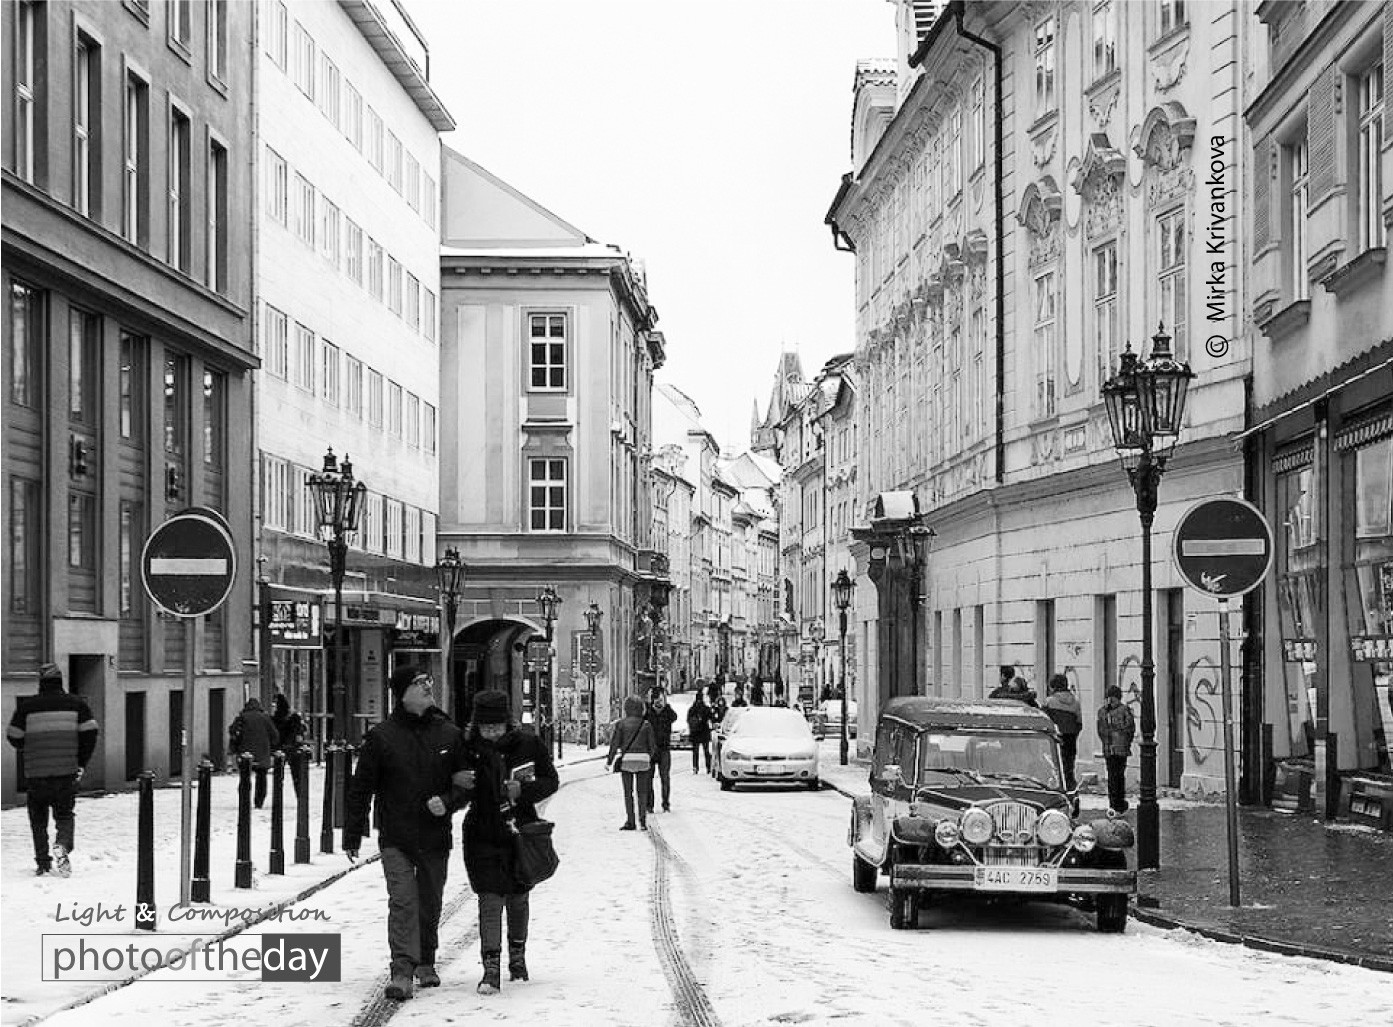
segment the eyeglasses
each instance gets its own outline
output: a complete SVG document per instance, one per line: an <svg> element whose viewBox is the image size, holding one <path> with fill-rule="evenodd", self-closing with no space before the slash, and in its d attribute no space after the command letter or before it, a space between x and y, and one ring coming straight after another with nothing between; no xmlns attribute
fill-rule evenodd
<svg viewBox="0 0 1393 1027"><path fill-rule="evenodd" d="M432 677L428 675L419 675L413 679L412 684L421 686L428 690L432 688L434 683Z"/></svg>

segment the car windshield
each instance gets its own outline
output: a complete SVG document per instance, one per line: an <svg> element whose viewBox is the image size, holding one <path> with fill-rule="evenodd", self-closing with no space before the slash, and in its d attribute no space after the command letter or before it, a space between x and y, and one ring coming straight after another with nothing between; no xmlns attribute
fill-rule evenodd
<svg viewBox="0 0 1393 1027"><path fill-rule="evenodd" d="M751 737L763 737L796 739L810 737L811 731L809 724L800 712L785 708L750 708L730 727L730 734Z"/></svg>
<svg viewBox="0 0 1393 1027"><path fill-rule="evenodd" d="M690 708L694 701L694 695L691 693L679 693L668 696L668 704L673 707L674 711L678 714L679 720L683 719Z"/></svg>
<svg viewBox="0 0 1393 1027"><path fill-rule="evenodd" d="M919 739L919 783L940 786L950 781L959 784L974 782L1010 782L1058 789L1061 785L1055 741L1047 734L1032 732L959 731L955 732L925 732Z"/></svg>

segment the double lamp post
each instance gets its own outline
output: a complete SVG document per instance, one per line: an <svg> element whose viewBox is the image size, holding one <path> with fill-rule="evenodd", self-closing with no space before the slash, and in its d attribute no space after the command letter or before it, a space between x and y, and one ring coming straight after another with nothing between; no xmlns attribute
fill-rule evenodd
<svg viewBox="0 0 1393 1027"><path fill-rule="evenodd" d="M451 689L453 675L452 658L454 631L458 608L459 598L463 591L467 569L456 547L448 547L436 566L437 584L444 617L444 636L441 642L442 664L441 694L453 705L454 699Z"/></svg>
<svg viewBox="0 0 1393 1027"><path fill-rule="evenodd" d="M848 610L852 601L855 585L848 575L846 569L842 568L831 586L839 620L839 684L841 707L840 756L840 765L845 766L849 764L848 717L848 701L846 675L846 639Z"/></svg>
<svg viewBox="0 0 1393 1027"><path fill-rule="evenodd" d="M321 472L310 476L308 484L316 505L316 524L319 536L329 548L331 579L335 595L334 672L331 715L328 679L326 674L326 693L321 709L325 717L322 744L327 744L336 736L343 741L349 738L349 706L345 667L346 637L343 617L342 590L349 540L359 529L366 489L365 484L355 480L351 462L346 453L340 466L331 447L326 453Z"/></svg>
<svg viewBox="0 0 1393 1027"><path fill-rule="evenodd" d="M563 600L549 583L537 595L536 600L545 624L546 660L546 678L548 690L547 708L543 711L540 691L541 667L538 668L539 682L536 698L540 714L548 718L547 729L555 736L557 758L562 756L562 738L558 719L557 688L553 673L553 628L557 615L557 609ZM550 747L550 737L544 737L543 741Z"/></svg>

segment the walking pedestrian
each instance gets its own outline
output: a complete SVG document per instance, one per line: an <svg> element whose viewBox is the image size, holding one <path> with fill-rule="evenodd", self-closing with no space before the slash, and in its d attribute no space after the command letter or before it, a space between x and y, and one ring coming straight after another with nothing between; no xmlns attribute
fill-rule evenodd
<svg viewBox="0 0 1393 1027"><path fill-rule="evenodd" d="M272 717L265 712L259 699L255 696L248 698L242 710L234 719L229 728L229 736L233 757L246 752L252 755L252 767L255 777L254 805L258 809L263 807L267 789L267 773L272 761L272 753L279 745L279 729Z"/></svg>
<svg viewBox="0 0 1393 1027"><path fill-rule="evenodd" d="M7 729L7 739L17 750L27 792L26 802L33 841L37 876L44 876L52 869L54 876L66 878L71 875L70 853L74 850L76 789L95 750L99 727L85 699L65 692L62 671L53 663L44 663L39 670L37 695L19 697ZM51 809L57 835L50 853L48 827Z"/></svg>
<svg viewBox="0 0 1393 1027"><path fill-rule="evenodd" d="M643 699L635 694L624 699L624 717L613 725L606 766L621 774L621 784L625 805L626 819L619 830L635 830L635 807L637 806L638 828L647 831L646 817L651 798L651 765L656 745L652 726L645 717L645 705ZM635 802L635 789L639 793Z"/></svg>
<svg viewBox="0 0 1393 1027"><path fill-rule="evenodd" d="M1055 724L1060 736L1066 788L1072 790L1076 785L1075 768L1077 749L1077 740L1082 728L1082 715L1080 703L1070 688L1068 679L1063 673L1057 673L1050 678L1047 697L1039 705Z"/></svg>
<svg viewBox="0 0 1393 1027"><path fill-rule="evenodd" d="M706 768L709 774L711 767L712 706L707 702L704 693L699 689L695 694L686 716L689 736L692 748L692 771L695 775L700 772L701 757L704 752Z"/></svg>
<svg viewBox="0 0 1393 1027"><path fill-rule="evenodd" d="M414 667L398 667L389 680L395 707L386 720L367 731L347 794L342 846L350 861L357 858L362 838L369 833L368 812L372 802L378 814L378 844L388 895L387 931L390 954L390 980L383 992L386 998L402 1001L412 997L416 981L423 988L440 986L440 979L435 967L440 917L452 838L450 813L464 803L463 792L452 787L452 774L465 766L466 755L461 730L433 704L433 682L430 675Z"/></svg>
<svg viewBox="0 0 1393 1027"><path fill-rule="evenodd" d="M711 709L710 717L712 728L712 760L708 760L707 770L710 775L714 777L715 773L713 761L718 757L721 743L720 727L728 711L727 701L724 696L722 686L718 683L711 683L708 688L708 698Z"/></svg>
<svg viewBox="0 0 1393 1027"><path fill-rule="evenodd" d="M302 758L301 745L306 730L303 719L298 711L292 709L287 698L283 692L277 692L273 699L272 718L276 725L278 734L277 748L284 754L295 792L298 798L300 789L299 766Z"/></svg>
<svg viewBox="0 0 1393 1027"><path fill-rule="evenodd" d="M516 871L516 828L539 819L535 805L557 792L560 782L548 748L529 727L521 727L511 720L508 694L499 690L485 690L475 694L471 722L465 730L466 769L453 775L456 786L463 788L470 802L462 825L463 858L470 885L477 897L483 975L476 989L481 994L497 994L501 988L501 956L504 910L507 914L508 963L510 980L529 980L526 952L530 914L530 885L519 882Z"/></svg>
<svg viewBox="0 0 1393 1027"><path fill-rule="evenodd" d="M670 812L671 778L671 732L677 718L676 711L668 704L665 690L655 687L650 694L649 705L645 715L653 730L655 746L649 773L648 800L647 811L653 814L655 801L654 777L656 776L661 786L663 812Z"/></svg>
<svg viewBox="0 0 1393 1027"><path fill-rule="evenodd" d="M734 687L733 697L729 704L731 708L740 707L747 707L749 704L744 697L743 685L737 683Z"/></svg>
<svg viewBox="0 0 1393 1027"><path fill-rule="evenodd" d="M1135 734L1135 720L1130 708L1122 702L1122 690L1118 684L1109 684L1105 691L1105 703L1097 712L1097 729L1107 771L1110 811L1120 814L1129 808L1125 795L1125 778L1126 766Z"/></svg>

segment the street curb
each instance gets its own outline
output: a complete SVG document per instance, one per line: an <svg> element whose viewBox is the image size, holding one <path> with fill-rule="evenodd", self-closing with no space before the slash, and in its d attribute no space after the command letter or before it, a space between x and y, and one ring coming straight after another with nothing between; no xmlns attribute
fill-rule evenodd
<svg viewBox="0 0 1393 1027"><path fill-rule="evenodd" d="M1132 916L1141 922L1164 929L1180 929L1190 931L1215 941L1240 945L1257 950L1292 956L1301 956L1361 967L1385 973L1393 973L1393 958L1364 955L1275 940L1255 935L1238 933L1200 925L1177 918L1158 913L1152 909L1139 907L1134 900L1129 904ZM824 787L830 787L848 798L856 798L854 794L824 778Z"/></svg>

